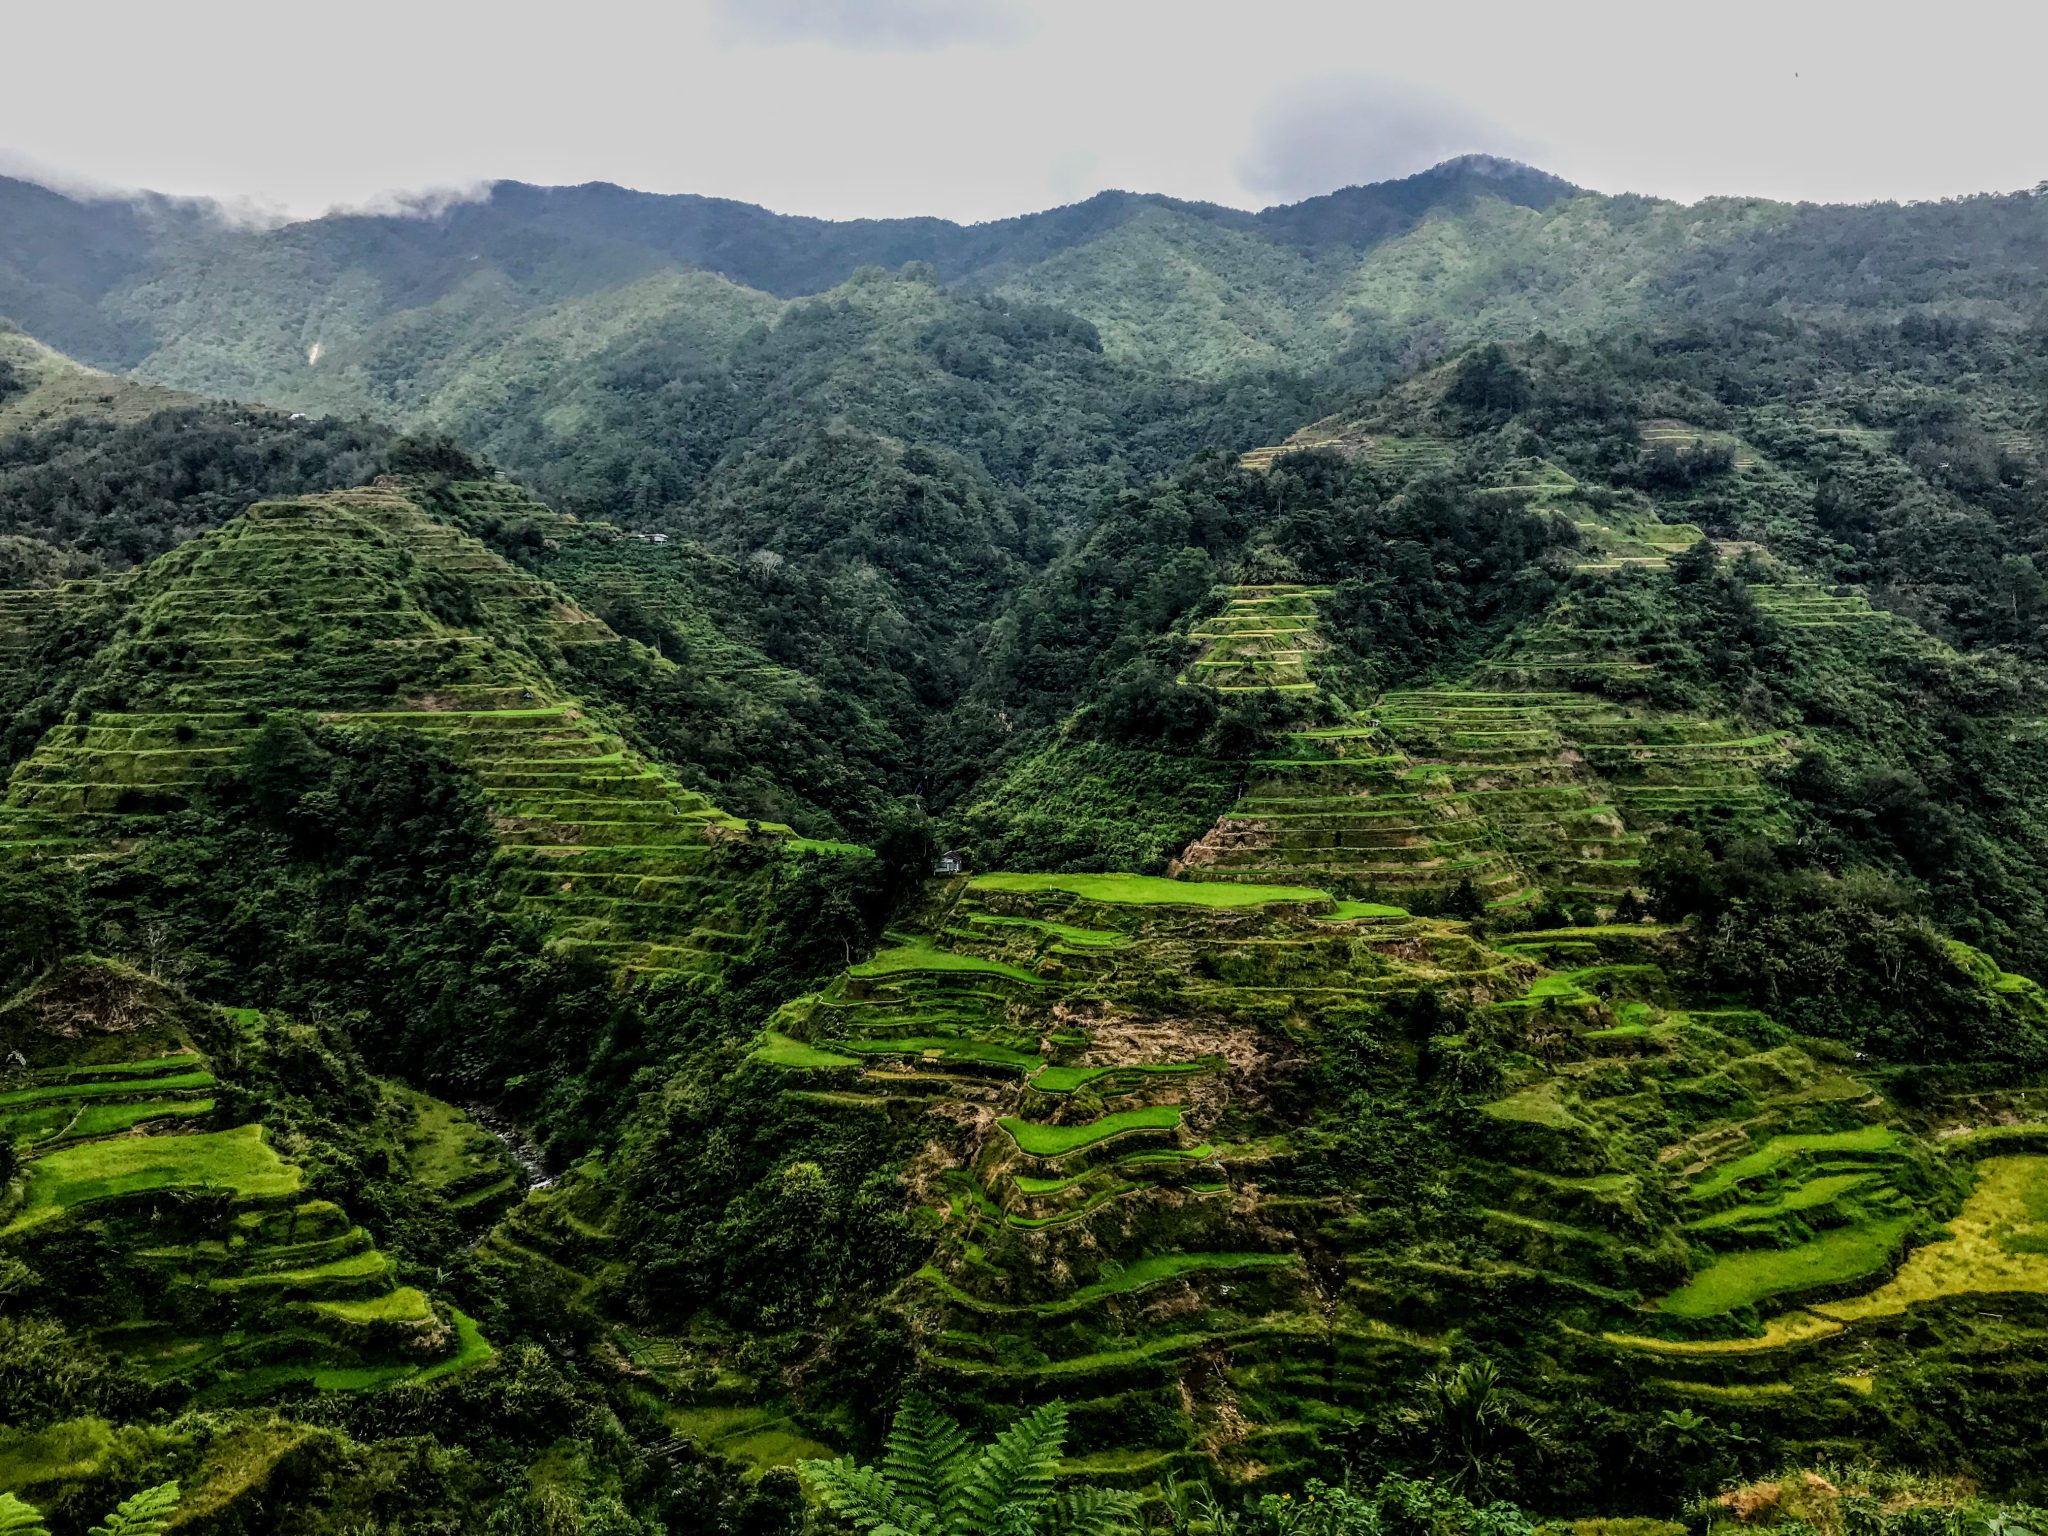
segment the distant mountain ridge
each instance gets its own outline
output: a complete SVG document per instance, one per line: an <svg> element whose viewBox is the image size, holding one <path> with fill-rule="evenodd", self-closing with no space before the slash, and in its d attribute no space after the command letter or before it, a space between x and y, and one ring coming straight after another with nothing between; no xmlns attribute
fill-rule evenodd
<svg viewBox="0 0 2048 1536"><path fill-rule="evenodd" d="M1256 211L1113 190L1072 205L970 226L930 217L832 222L694 194L647 194L604 183L558 188L499 181L482 198L423 213L342 212L272 228L236 227L202 206L160 197L87 201L0 177L0 315L83 362L197 392L307 410L363 412L487 440L495 434L444 393L479 368L496 380L513 352L549 351L543 385L609 362L636 337L681 327L727 339L777 319L780 304L832 291L866 268L915 266L951 289L1059 309L1096 327L1104 353L1162 379L1215 381L1277 369L1304 374L1366 356L1352 384L1381 383L1400 360L1470 340L1601 329L1714 309L1867 310L1926 304L2015 324L2032 314L2031 285L2048 255L2048 199L2026 193L1921 205L1837 208L1722 197L1693 205L1595 193L1514 161L1470 155L1410 176Z"/></svg>

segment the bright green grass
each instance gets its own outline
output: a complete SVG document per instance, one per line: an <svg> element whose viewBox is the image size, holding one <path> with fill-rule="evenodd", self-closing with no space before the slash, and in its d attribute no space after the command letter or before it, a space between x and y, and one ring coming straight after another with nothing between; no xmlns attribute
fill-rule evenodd
<svg viewBox="0 0 2048 1536"><path fill-rule="evenodd" d="M0 1116L0 1134L26 1137L36 1142L79 1140L115 1134L151 1120L200 1117L213 1112L216 1101L210 1098L89 1105L79 1108L67 1105L44 1106Z"/></svg>
<svg viewBox="0 0 2048 1536"><path fill-rule="evenodd" d="M494 1358L495 1350L488 1342L475 1321L459 1309L451 1305L447 1308L456 1330L457 1346L453 1356L428 1366L409 1379L416 1382L423 1382L450 1375Z"/></svg>
<svg viewBox="0 0 2048 1536"><path fill-rule="evenodd" d="M848 975L865 978L920 972L967 973L993 975L1034 984L1040 979L1023 968L990 959L917 945L908 945L881 951L870 959L849 969Z"/></svg>
<svg viewBox="0 0 2048 1536"><path fill-rule="evenodd" d="M701 1406L666 1409L666 1419L674 1429L707 1449L742 1464L751 1475L804 1460L831 1457L832 1449L804 1435L778 1405Z"/></svg>
<svg viewBox="0 0 2048 1536"><path fill-rule="evenodd" d="M945 1060L976 1061L1015 1067L1027 1073L1037 1071L1042 1063L1042 1057L1009 1047L957 1037L933 1036L834 1042L838 1049L863 1055L913 1055Z"/></svg>
<svg viewBox="0 0 2048 1536"><path fill-rule="evenodd" d="M1134 1153L1118 1160L1114 1166L1120 1168L1132 1165L1207 1161L1216 1155L1217 1148L1208 1142L1193 1147ZM1103 1168L1091 1168L1068 1176L1047 1178L1023 1174L1014 1175L1014 1183L1023 1194L1034 1197L1053 1194L1103 1175L1107 1170Z"/></svg>
<svg viewBox="0 0 2048 1536"><path fill-rule="evenodd" d="M43 1102L64 1101L142 1092L158 1093L214 1087L217 1081L211 1073L203 1070L134 1081L116 1079L55 1083L0 1093L0 1109Z"/></svg>
<svg viewBox="0 0 2048 1536"><path fill-rule="evenodd" d="M1058 1158L1131 1131L1153 1129L1167 1130L1179 1128L1182 1112L1178 1106L1152 1106L1110 1114L1086 1125L1068 1126L1045 1125L1006 1117L998 1123L1024 1153L1040 1158Z"/></svg>
<svg viewBox="0 0 2048 1536"><path fill-rule="evenodd" d="M1196 882L1126 874L1077 874L995 873L976 877L971 885L975 890L1026 893L1056 891L1103 903L1141 905L1179 905L1221 908L1253 907L1277 903L1330 902L1328 893L1314 888L1227 882Z"/></svg>
<svg viewBox="0 0 2048 1536"><path fill-rule="evenodd" d="M248 1199L276 1198L296 1192L302 1181L301 1169L282 1160L264 1140L261 1127L252 1123L232 1130L192 1135L117 1139L62 1148L32 1163L26 1205L7 1231L17 1231L52 1218L77 1205L118 1196L166 1188L220 1189Z"/></svg>
<svg viewBox="0 0 2048 1536"><path fill-rule="evenodd" d="M1039 919L976 913L969 916L970 925L980 926L1021 928L1041 932L1079 947L1088 948L1124 948L1132 942L1129 936L1110 930L1094 929Z"/></svg>
<svg viewBox="0 0 2048 1536"><path fill-rule="evenodd" d="M1392 905L1352 900L1337 900L1332 911L1320 920L1332 922L1343 922L1371 918L1379 919L1404 918L1410 915L1406 909Z"/></svg>
<svg viewBox="0 0 2048 1536"><path fill-rule="evenodd" d="M219 1279L212 1282L212 1288L225 1291L276 1287L291 1288L332 1280L358 1279L386 1273L390 1267L389 1260L373 1247L315 1266L293 1270L258 1272Z"/></svg>
<svg viewBox="0 0 2048 1536"><path fill-rule="evenodd" d="M1075 1091L1105 1077L1126 1073L1196 1073L1214 1070L1217 1064L1213 1059L1193 1062L1127 1064L1115 1066L1046 1066L1030 1079L1032 1088L1049 1093L1066 1093Z"/></svg>
<svg viewBox="0 0 2048 1536"><path fill-rule="evenodd" d="M414 1287L397 1287L379 1296L356 1300L317 1301L309 1304L318 1312L355 1325L367 1325L380 1322L419 1323L432 1321L433 1313L425 1295Z"/></svg>
<svg viewBox="0 0 2048 1536"><path fill-rule="evenodd" d="M1790 1191L1778 1200L1744 1205L1710 1215L1688 1224L1691 1229L1701 1231L1719 1230L1780 1215L1825 1206L1843 1193L1870 1182L1877 1176L1868 1172L1818 1176Z"/></svg>
<svg viewBox="0 0 2048 1536"><path fill-rule="evenodd" d="M784 840L782 846L793 851L838 856L855 856L868 854L873 851L864 846L845 842L799 837L792 837Z"/></svg>
<svg viewBox="0 0 2048 1536"><path fill-rule="evenodd" d="M1882 1270L1917 1220L1910 1215L1832 1230L1810 1242L1785 1249L1739 1251L1718 1259L1659 1304L1662 1311L1684 1317L1704 1317L1722 1314L1779 1295L1843 1283Z"/></svg>
<svg viewBox="0 0 2048 1536"><path fill-rule="evenodd" d="M1695 1198L1707 1199L1725 1192L1746 1179L1764 1174L1801 1152L1822 1153L1882 1153L1895 1147L1900 1140L1898 1132L1882 1126L1866 1126L1852 1131L1774 1136L1756 1151L1713 1170L1709 1177L1690 1191Z"/></svg>
<svg viewBox="0 0 2048 1536"><path fill-rule="evenodd" d="M510 1169L509 1159L498 1140L456 1106L414 1090L395 1088L391 1090L411 1116L402 1133L405 1161L413 1176L425 1187L440 1193L461 1196L480 1186L498 1182Z"/></svg>
<svg viewBox="0 0 2048 1536"><path fill-rule="evenodd" d="M754 1059L770 1066L795 1069L850 1067L860 1065L855 1057L795 1040L772 1030L764 1031L762 1042L753 1053Z"/></svg>
<svg viewBox="0 0 2048 1536"><path fill-rule="evenodd" d="M156 1058L81 1065L44 1069L31 1074L38 1082L64 1082L117 1077L146 1077L179 1069L188 1069L201 1065L203 1060L196 1052L184 1051Z"/></svg>

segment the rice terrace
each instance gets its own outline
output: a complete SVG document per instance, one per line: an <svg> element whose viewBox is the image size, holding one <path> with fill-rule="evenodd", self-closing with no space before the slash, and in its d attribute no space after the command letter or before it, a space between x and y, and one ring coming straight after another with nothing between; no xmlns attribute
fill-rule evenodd
<svg viewBox="0 0 2048 1536"><path fill-rule="evenodd" d="M1721 48L1648 11L1620 32L1582 7L1370 10L1284 0L1253 70L1238 18L1001 3L625 7L539 30L437 12L227 18L205 0L139 29L47 6L19 19L0 174L0 1536L2048 1536L2048 204L2026 75L2048 35L2012 16L1963 65L1956 22L1832 31L1788 12L1763 47ZM268 111L252 80L307 92L306 57L406 103L398 113ZM1513 128L1551 170L1475 150Z"/></svg>

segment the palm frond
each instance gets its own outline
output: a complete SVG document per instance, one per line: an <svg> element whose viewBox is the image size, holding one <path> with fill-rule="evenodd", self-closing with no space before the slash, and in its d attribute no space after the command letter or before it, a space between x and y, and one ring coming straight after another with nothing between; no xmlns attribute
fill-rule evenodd
<svg viewBox="0 0 2048 1536"><path fill-rule="evenodd" d="M831 1460L809 1460L798 1463L798 1475L825 1505L875 1536L930 1536L937 1528L935 1517L900 1496L878 1469L859 1466L850 1456Z"/></svg>
<svg viewBox="0 0 2048 1536"><path fill-rule="evenodd" d="M947 1530L951 1536L983 1536L1012 1526L1031 1530L1037 1515L1047 1504L1065 1440L1067 1411L1064 1402L1054 1401L1037 1408L1007 1428L966 1467L956 1503L948 1512Z"/></svg>
<svg viewBox="0 0 2048 1536"><path fill-rule="evenodd" d="M38 1510L24 1502L11 1492L0 1492L0 1536L50 1536L47 1528Z"/></svg>
<svg viewBox="0 0 2048 1536"><path fill-rule="evenodd" d="M1136 1530L1140 1505L1135 1496L1125 1491L1086 1486L1061 1491L1052 1501L1050 1519L1041 1526L1053 1536L1118 1536Z"/></svg>
<svg viewBox="0 0 2048 1536"><path fill-rule="evenodd" d="M913 1393L904 1398L888 1434L882 1471L887 1483L900 1497L930 1514L935 1523L944 1516L954 1497L954 1491L964 1469L968 1440L961 1426L921 1394Z"/></svg>
<svg viewBox="0 0 2048 1536"><path fill-rule="evenodd" d="M125 1500L107 1518L105 1524L92 1527L89 1536L161 1536L181 1497L180 1485L175 1479L141 1491Z"/></svg>

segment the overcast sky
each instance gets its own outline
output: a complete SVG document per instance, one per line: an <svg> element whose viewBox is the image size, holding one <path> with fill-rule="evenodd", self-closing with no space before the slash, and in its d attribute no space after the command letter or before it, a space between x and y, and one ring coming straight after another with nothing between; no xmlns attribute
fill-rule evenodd
<svg viewBox="0 0 2048 1536"><path fill-rule="evenodd" d="M1257 207L1410 172L1466 150L1512 154L1590 187L1692 198L1726 192L1824 200L1915 198L2032 186L2048 178L2048 117L2039 95L2048 6L1951 0L1943 6L1796 0L1697 6L1333 0L731 0L353 0L349 5L101 0L93 4L8 7L6 88L0 92L0 168L61 182L209 195L280 215L375 203L395 191L473 186L492 177L711 193L827 217L932 213L973 221L1073 201L1109 186Z"/></svg>

